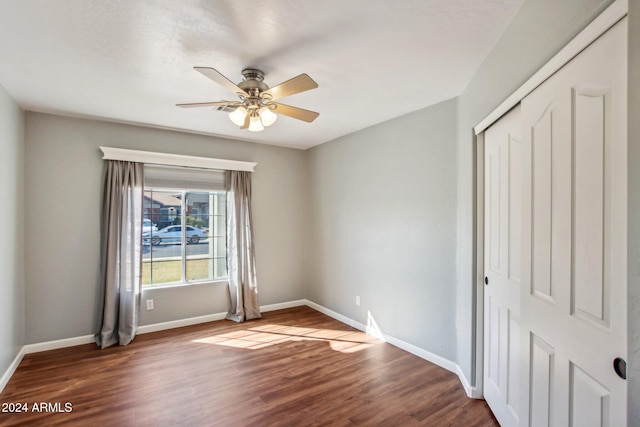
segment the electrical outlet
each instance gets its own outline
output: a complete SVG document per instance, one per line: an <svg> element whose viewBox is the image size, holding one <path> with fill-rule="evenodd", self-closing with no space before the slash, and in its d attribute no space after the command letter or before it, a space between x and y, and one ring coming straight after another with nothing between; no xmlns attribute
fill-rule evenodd
<svg viewBox="0 0 640 427"><path fill-rule="evenodd" d="M357 306L360 306L360 296L356 296L355 302Z"/></svg>
<svg viewBox="0 0 640 427"><path fill-rule="evenodd" d="M152 299L148 299L150 300L146 300L146 309L149 310L153 310L154 308L154 300Z"/></svg>

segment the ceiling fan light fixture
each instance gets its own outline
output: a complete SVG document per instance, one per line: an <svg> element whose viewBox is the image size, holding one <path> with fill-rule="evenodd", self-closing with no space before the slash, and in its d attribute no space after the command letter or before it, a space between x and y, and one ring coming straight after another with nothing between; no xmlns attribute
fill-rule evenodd
<svg viewBox="0 0 640 427"><path fill-rule="evenodd" d="M235 111L231 112L229 115L230 120L236 125L239 126L243 126L245 122L245 119L247 112L246 108L242 107L238 107Z"/></svg>
<svg viewBox="0 0 640 427"><path fill-rule="evenodd" d="M262 124L266 127L271 126L277 119L277 115L272 111L270 107L266 106L264 106L259 109L259 113Z"/></svg>
<svg viewBox="0 0 640 427"><path fill-rule="evenodd" d="M264 130L264 127L258 114L252 114L250 117L249 125L248 130L252 132L258 132Z"/></svg>
<svg viewBox="0 0 640 427"><path fill-rule="evenodd" d="M272 87L263 82L264 73L258 69L248 68L242 71L243 80L237 85L217 70L210 67L193 67L196 71L238 96L239 101L223 101L175 104L181 108L204 107L215 107L219 111L228 111L233 110L229 115L230 120L241 129L248 129L253 132L263 131L265 126L271 126L280 114L310 123L318 117L319 113L275 102L276 100L313 89L317 88L318 84L306 74L302 74Z"/></svg>

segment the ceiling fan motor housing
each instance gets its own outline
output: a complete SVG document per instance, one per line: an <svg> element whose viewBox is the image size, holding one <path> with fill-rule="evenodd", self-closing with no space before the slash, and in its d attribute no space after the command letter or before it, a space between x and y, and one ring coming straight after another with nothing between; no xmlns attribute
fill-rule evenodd
<svg viewBox="0 0 640 427"><path fill-rule="evenodd" d="M262 92L269 89L269 86L263 82L264 77L264 73L260 70L251 68L247 68L242 71L243 81L238 84L238 87L249 93L253 96L258 96ZM257 93L255 93L257 88Z"/></svg>

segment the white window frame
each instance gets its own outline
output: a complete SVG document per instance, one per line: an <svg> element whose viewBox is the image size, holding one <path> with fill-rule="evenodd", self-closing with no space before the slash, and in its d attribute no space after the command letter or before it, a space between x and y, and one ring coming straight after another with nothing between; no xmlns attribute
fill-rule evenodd
<svg viewBox="0 0 640 427"><path fill-rule="evenodd" d="M187 199L186 195L189 193L209 193L210 201L209 216L216 217L215 203L213 201L215 193L222 193L222 191L213 191L182 189L165 188L147 188L145 192L181 193L180 221L180 225L174 225L181 227L180 255L180 280L173 282L142 284L143 289L154 289L168 287L186 286L211 283L228 282L228 275L219 278L214 277L201 279L189 280L187 277L187 249L186 228L187 224ZM215 254L215 235L209 234L210 239L209 244ZM149 261L142 260L143 264L147 263L152 267L154 261L152 255ZM216 227L209 227L210 233L215 233ZM153 244L149 240L150 251L153 253ZM214 256L211 261L215 263L218 258ZM153 278L152 271L150 278ZM167 262L158 260L158 262Z"/></svg>

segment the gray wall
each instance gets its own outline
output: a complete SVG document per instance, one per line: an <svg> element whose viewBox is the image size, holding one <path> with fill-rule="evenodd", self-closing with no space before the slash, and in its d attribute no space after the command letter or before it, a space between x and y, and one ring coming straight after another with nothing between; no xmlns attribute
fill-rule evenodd
<svg viewBox="0 0 640 427"><path fill-rule="evenodd" d="M26 344L91 334L95 332L99 284L101 194L103 167L99 146L106 146L258 162L253 178L256 255L261 305L270 304L304 298L303 263L306 196L305 152L296 150L162 130L28 112L26 116L26 194L25 198L26 290ZM222 312L228 310L228 298L225 284L215 284L151 290L143 292L143 299L155 298L155 310L147 311L142 307L140 325L149 324Z"/></svg>
<svg viewBox="0 0 640 427"><path fill-rule="evenodd" d="M0 220L3 230L0 242L0 377L4 374L24 343L25 335L24 285L24 224L23 220L24 202L24 113L0 85L0 199L2 203L0 210Z"/></svg>
<svg viewBox="0 0 640 427"><path fill-rule="evenodd" d="M475 272L474 267L475 164L474 141L472 129L477 124L530 77L609 4L612 0L530 0L525 2L460 97L458 102L457 177L457 280L457 301L455 306L457 335L457 361L469 381L474 381L473 355L474 351L473 329L475 330L474 305Z"/></svg>
<svg viewBox="0 0 640 427"><path fill-rule="evenodd" d="M456 179L456 101L452 100L369 128L308 150L310 217L307 244L307 278L305 295L309 299L366 325L369 313L383 332L451 360L455 360L454 309L455 305ZM361 306L355 304L355 296L361 296Z"/></svg>
<svg viewBox="0 0 640 427"><path fill-rule="evenodd" d="M629 197L628 204L629 235L628 296L628 374L629 390L628 401L629 415L628 426L640 426L640 255L640 107L640 1L629 1L629 61L628 88L629 92L628 105L628 139L629 143L628 160L628 169L629 173L628 184Z"/></svg>

